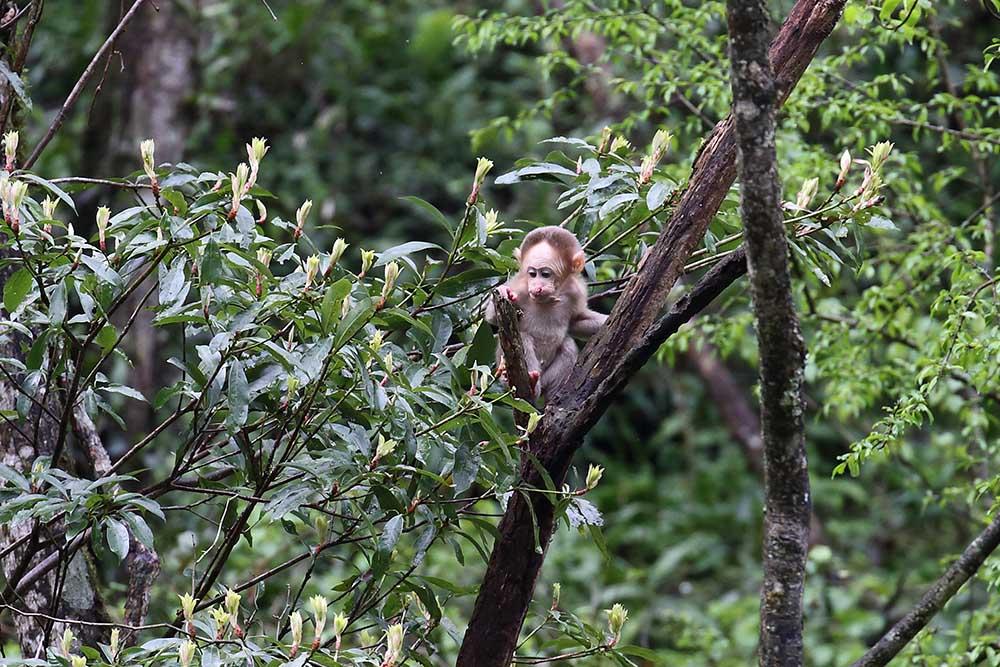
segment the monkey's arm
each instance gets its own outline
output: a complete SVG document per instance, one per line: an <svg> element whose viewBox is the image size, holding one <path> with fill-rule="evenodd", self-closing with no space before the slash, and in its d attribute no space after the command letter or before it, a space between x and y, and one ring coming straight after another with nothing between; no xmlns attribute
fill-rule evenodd
<svg viewBox="0 0 1000 667"><path fill-rule="evenodd" d="M560 347L541 375L537 393L549 392L559 386L568 376L576 362L578 354L578 349L572 338L567 336L563 341Z"/></svg>
<svg viewBox="0 0 1000 667"><path fill-rule="evenodd" d="M589 337L595 334L603 325L608 318L608 315L596 312L588 308L584 308L571 319L569 331L571 335L581 337Z"/></svg>
<svg viewBox="0 0 1000 667"><path fill-rule="evenodd" d="M514 303L525 302L520 294L514 281L509 281L498 287L499 293ZM493 303L492 292L487 296L484 317L487 322L492 325L496 325L496 311Z"/></svg>

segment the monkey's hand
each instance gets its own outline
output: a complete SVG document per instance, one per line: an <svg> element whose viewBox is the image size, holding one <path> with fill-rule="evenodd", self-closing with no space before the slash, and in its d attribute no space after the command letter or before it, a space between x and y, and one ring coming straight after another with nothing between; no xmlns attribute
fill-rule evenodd
<svg viewBox="0 0 1000 667"><path fill-rule="evenodd" d="M516 304L518 300L517 293L505 285L504 285L499 288L500 293L504 298Z"/></svg>
<svg viewBox="0 0 1000 667"><path fill-rule="evenodd" d="M536 370L529 371L529 381L531 386L531 390L532 394L535 399L539 398L540 394L540 382L539 382L541 375L540 371Z"/></svg>

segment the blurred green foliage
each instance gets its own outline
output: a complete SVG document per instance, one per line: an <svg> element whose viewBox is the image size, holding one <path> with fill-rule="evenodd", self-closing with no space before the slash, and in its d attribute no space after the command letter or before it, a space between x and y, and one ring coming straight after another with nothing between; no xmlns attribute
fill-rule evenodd
<svg viewBox="0 0 1000 667"><path fill-rule="evenodd" d="M778 140L786 198L792 203L806 180L820 178L820 201L830 193L843 149L860 159L875 141L893 141L882 214L896 230L862 230L796 254L797 293L808 350L808 436L815 512L823 532L810 554L806 614L807 664L837 666L854 659L914 602L993 512L999 479L995 465L1000 437L1000 373L995 250L1000 163L1000 73L995 62L1000 23L974 2L856 0L783 109ZM658 177L682 186L704 135L728 111L729 94L723 2L643 2L389 2L306 0L273 4L275 21L264 3L224 0L189 9L200 36L186 160L208 171L234 169L250 136L269 137L267 188L279 197L269 208L289 221L303 198L315 200L319 229L313 237L321 250L341 234L352 242L352 262L360 246L383 249L411 238L447 244L448 234L400 197L417 194L455 220L462 212L477 155L495 160L494 175L545 160L572 170L576 153L536 142L557 135L597 140L605 123L631 140L640 156L659 127L676 135ZM667 343L657 364L641 372L592 433L578 467L594 461L608 468L600 486L587 497L604 513L603 544L571 527L558 531L524 632L549 621L522 649L528 655L567 650L547 611L552 583L561 584L560 606L599 626L614 601L630 608L625 640L653 650L662 664L743 665L754 659L757 633L761 493L759 481L698 375L683 360L690 344L710 339L753 403L756 353L744 288L737 284L706 316ZM27 118L28 137L37 137L106 33L108 3L86 0L53 10L40 28L26 77L35 106ZM997 664L997 565L992 561L910 648L906 656L927 665ZM195 563L193 543L210 544L213 532L196 518L182 514L155 537L165 568L155 589L151 619L171 618ZM453 547L430 549L421 574L454 586L449 632L441 634L439 664L451 664L482 568L478 553L466 543L462 568ZM562 186L538 182L490 187L489 199L509 225L558 224L575 208L559 208L557 197L578 181L556 175ZM239 543L227 566L229 584L287 555L288 540L307 542L308 525L295 524L292 536L254 518L254 544ZM88 124L101 123L82 104L36 168L48 177L82 173L89 162L81 144ZM633 268L666 219L661 215L595 259L593 279L611 286ZM307 592L329 594L358 563L354 553L316 567ZM733 247L717 243L739 230L735 187L706 239L705 256ZM617 210L604 241L628 229L646 212ZM598 206L573 222L584 236L604 224ZM262 606L280 606L288 591L278 587L256 592ZM771 2L776 24L793 3ZM305 564L288 572L292 586L304 576ZM614 303L613 293L595 301L606 312Z"/></svg>

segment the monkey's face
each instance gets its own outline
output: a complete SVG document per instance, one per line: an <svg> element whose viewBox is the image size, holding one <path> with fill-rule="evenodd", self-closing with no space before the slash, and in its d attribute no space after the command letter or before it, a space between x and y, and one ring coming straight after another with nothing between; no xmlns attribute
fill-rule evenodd
<svg viewBox="0 0 1000 667"><path fill-rule="evenodd" d="M565 266L558 256L557 252L548 243L541 243L530 248L521 258L521 268L527 279L527 290L530 298L534 301L541 303L548 303L559 301L559 286L564 276Z"/></svg>

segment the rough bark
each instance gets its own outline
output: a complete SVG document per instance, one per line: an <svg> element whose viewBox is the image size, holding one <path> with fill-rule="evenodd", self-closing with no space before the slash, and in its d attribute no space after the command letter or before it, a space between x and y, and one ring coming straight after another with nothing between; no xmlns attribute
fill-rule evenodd
<svg viewBox="0 0 1000 667"><path fill-rule="evenodd" d="M1000 515L966 547L962 554L921 598L914 608L892 627L888 633L884 636L859 659L854 663L852 667L881 667L889 663L931 620L958 591L976 572L986 559L1000 544Z"/></svg>
<svg viewBox="0 0 1000 667"><path fill-rule="evenodd" d="M130 529L130 549L125 561L129 580L125 603L125 625L136 626L144 624L150 601L152 586L160 571L160 560L156 552L139 541ZM112 463L95 425L81 402L73 411L73 430L89 461L95 476L100 477L111 474ZM135 632L128 631L122 639L124 645L131 645L135 638Z"/></svg>
<svg viewBox="0 0 1000 667"><path fill-rule="evenodd" d="M687 259L717 211L735 177L735 132L731 118L718 123L695 162L690 181L669 223L650 252L642 269L628 286L611 313L608 324L586 345L571 376L549 403L544 417L528 445L558 487L562 484L572 458L586 432L601 417L609 401L632 375L656 350L655 341L665 339L681 322L684 309L718 294L732 273L741 273L738 262L722 261L715 278L679 310L658 321L669 293L681 273ZM508 667L554 527L553 507L544 496L532 497L530 503L519 493L509 500L457 662L457 667ZM784 101L839 18L846 0L798 0L769 51L777 79L778 99ZM522 466L521 475L528 486L543 486L539 475L532 466ZM536 552L535 525L541 548Z"/></svg>
<svg viewBox="0 0 1000 667"><path fill-rule="evenodd" d="M759 664L768 667L801 665L803 660L802 625L802 604L811 507L803 421L804 403L802 393L805 350L794 305L788 261L788 245L781 209L781 187L775 149L776 92L768 53L768 14L765 0L727 0L734 113L739 145L740 208L743 222L751 296L756 325L760 361L761 415L764 456L765 497Z"/></svg>
<svg viewBox="0 0 1000 667"><path fill-rule="evenodd" d="M85 550L76 552L69 559L61 576L58 568L41 578L31 587L12 599L21 609L31 612L39 612L66 618L105 621L108 617L97 587L97 580L88 554ZM61 414L62 404L55 392L40 390L32 393L36 400L25 419L17 423L17 429L5 420L0 423L0 456L2 463L22 472L29 471L37 458L53 454L59 431L58 421L50 416ZM9 589L27 572L47 558L56 554L58 545L64 544L63 528L59 522L41 529L33 519L0 525L0 547L5 548L21 539L28 540L7 555L0 564ZM65 628L61 623L49 624L42 618L17 615L13 619L23 657L33 657L44 654L44 648L55 641ZM0 358L25 359L25 348L30 342L15 333L0 339ZM14 410L20 391L4 376L0 376L0 410ZM83 643L94 645L99 641L106 641L106 629L92 626L81 626L73 630ZM16 266L11 263L0 270L0 284L4 284Z"/></svg>
<svg viewBox="0 0 1000 667"><path fill-rule="evenodd" d="M523 341L518 328L519 313L517 307L509 300L500 296L497 290L493 290L491 295L497 318L498 337L502 351L508 384L514 389L515 396L530 403L534 402L532 387L524 355ZM523 428L527 423L527 414L515 410L515 423Z"/></svg>

